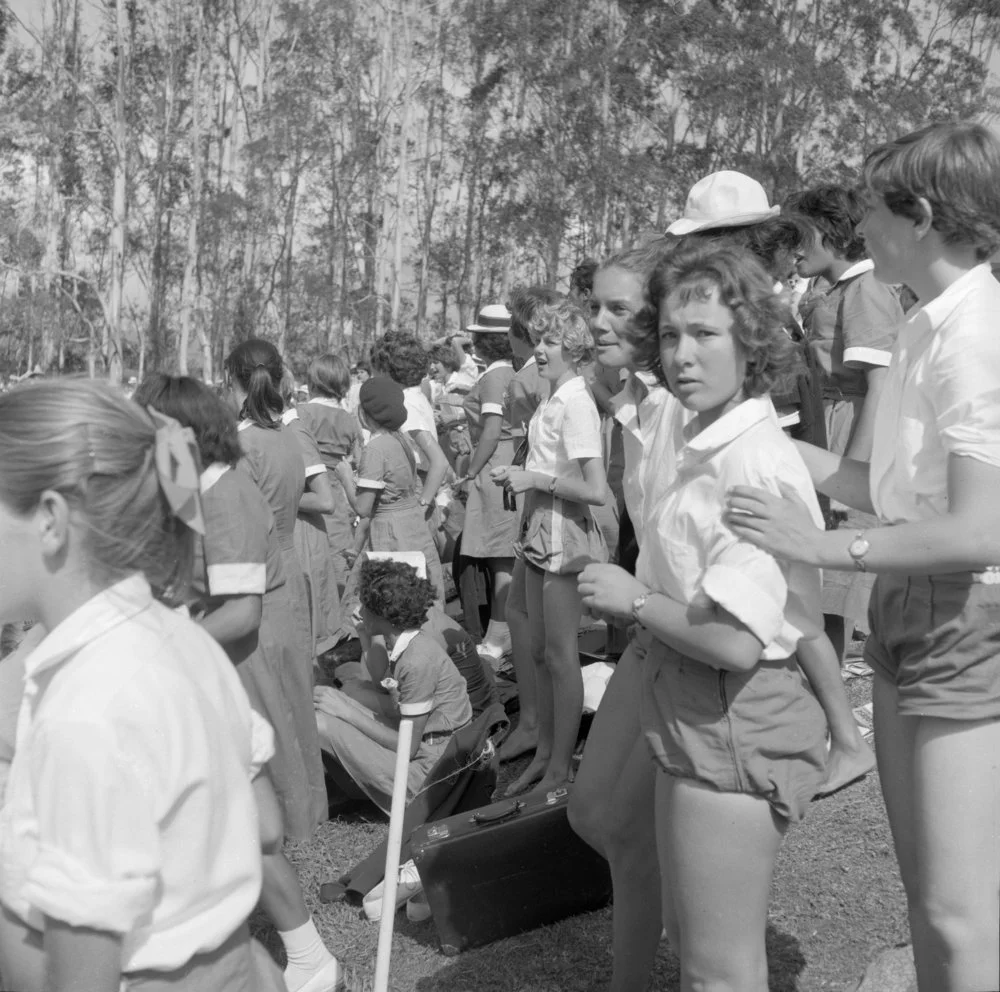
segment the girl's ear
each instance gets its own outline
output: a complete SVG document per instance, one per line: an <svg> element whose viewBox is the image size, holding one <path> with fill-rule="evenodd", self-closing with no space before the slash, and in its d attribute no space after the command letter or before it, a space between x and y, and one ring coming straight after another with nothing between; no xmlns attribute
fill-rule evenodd
<svg viewBox="0 0 1000 992"><path fill-rule="evenodd" d="M63 494L53 490L45 490L41 495L36 512L36 517L43 554L47 557L55 557L65 549L68 539L70 524L70 508Z"/></svg>
<svg viewBox="0 0 1000 992"><path fill-rule="evenodd" d="M933 224L933 208L928 200L923 197L918 197L916 201L921 216L919 220L914 220L916 234L918 239L922 239L932 230Z"/></svg>

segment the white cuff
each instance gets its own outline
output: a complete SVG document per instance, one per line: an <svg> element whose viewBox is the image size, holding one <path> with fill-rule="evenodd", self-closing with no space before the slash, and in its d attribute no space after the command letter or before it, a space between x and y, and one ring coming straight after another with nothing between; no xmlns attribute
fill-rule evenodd
<svg viewBox="0 0 1000 992"><path fill-rule="evenodd" d="M358 478L356 481L356 487L360 488L378 490L380 491L385 489L387 485L382 481L373 480L362 478Z"/></svg>
<svg viewBox="0 0 1000 992"><path fill-rule="evenodd" d="M262 563L228 563L207 566L208 591L211 596L236 595L263 595L266 591L266 565Z"/></svg>
<svg viewBox="0 0 1000 992"><path fill-rule="evenodd" d="M765 647L775 640L781 631L784 624L783 604L779 605L773 596L745 574L733 568L723 565L712 565L706 572L702 581L702 590L707 596L746 626L761 642Z"/></svg>
<svg viewBox="0 0 1000 992"><path fill-rule="evenodd" d="M154 905L157 880L153 875L113 879L95 876L82 864L62 851L42 845L20 894L32 907L45 914L73 926L124 934L132 930L140 919L148 914Z"/></svg>
<svg viewBox="0 0 1000 992"><path fill-rule="evenodd" d="M323 463L317 463L319 464L307 465L305 469L305 475L306 479L325 473L326 467Z"/></svg>
<svg viewBox="0 0 1000 992"><path fill-rule="evenodd" d="M483 403L481 407L481 414L484 415L493 414L502 416L503 412L503 408L502 404L496 403Z"/></svg>
<svg viewBox="0 0 1000 992"><path fill-rule="evenodd" d="M891 360L891 352L868 347L853 347L845 349L843 356L843 365L855 368L862 366L889 367Z"/></svg>

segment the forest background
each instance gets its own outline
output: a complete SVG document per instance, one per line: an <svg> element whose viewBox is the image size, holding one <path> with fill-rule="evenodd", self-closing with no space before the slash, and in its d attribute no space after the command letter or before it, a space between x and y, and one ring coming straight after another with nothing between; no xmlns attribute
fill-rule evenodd
<svg viewBox="0 0 1000 992"><path fill-rule="evenodd" d="M569 270L584 256L604 256L676 217L692 182L718 168L740 169L761 180L774 202L810 182L851 178L870 146L933 119L991 114L999 105L991 68L1000 34L999 0L0 0L0 376L34 369L109 375L115 381L163 367L214 379L231 345L251 335L271 338L298 372L319 352L344 349L356 361L374 336L397 326L429 337L462 327L481 304L503 299L518 282L564 287Z"/></svg>

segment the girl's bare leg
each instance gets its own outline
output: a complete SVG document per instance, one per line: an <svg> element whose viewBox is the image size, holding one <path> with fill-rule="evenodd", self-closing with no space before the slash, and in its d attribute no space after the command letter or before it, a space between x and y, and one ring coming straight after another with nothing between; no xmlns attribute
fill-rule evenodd
<svg viewBox="0 0 1000 992"><path fill-rule="evenodd" d="M535 756L527 768L507 789L506 796L514 795L534 785L545 775L552 751L554 728L554 707L552 678L545 661L546 639L546 629L543 608L543 574L536 569L528 567L525 573L528 631L531 656L534 668L537 710L537 744Z"/></svg>
<svg viewBox="0 0 1000 992"><path fill-rule="evenodd" d="M632 992L646 988L661 938L660 881L657 859L654 808L656 770L639 726L639 702L641 690L640 648L633 641L619 661L591 726L582 762L570 796L568 814L573 830L609 861L613 884L613 968L610 992Z"/></svg>
<svg viewBox="0 0 1000 992"><path fill-rule="evenodd" d="M681 966L681 992L768 992L768 975L765 945L768 902L774 863L786 826L764 799L746 794L720 792L696 781L663 774L656 779L657 834L661 861L671 890L664 893L669 932L676 916L676 944Z"/></svg>
<svg viewBox="0 0 1000 992"><path fill-rule="evenodd" d="M553 732L551 757L545 773L538 785L539 789L550 790L565 786L570 780L571 765L580 725L583 701L583 685L579 659L578 638L582 606L577 587L577 576L546 573L543 579L543 600L545 635L545 666L551 678L553 698Z"/></svg>
<svg viewBox="0 0 1000 992"><path fill-rule="evenodd" d="M511 639L512 658L517 685L519 705L518 725L499 747L498 755L501 762L512 760L536 748L538 736L537 713L536 667L532 652L528 614L521 609L524 594L509 595L506 604L506 613ZM511 590L517 583L524 593L525 569L524 561L516 561L512 575Z"/></svg>
<svg viewBox="0 0 1000 992"><path fill-rule="evenodd" d="M876 674L874 692L877 750L881 781L909 907L919 992L976 992L980 989L1000 988L1000 823L1000 720L962 721L898 715L896 686Z"/></svg>

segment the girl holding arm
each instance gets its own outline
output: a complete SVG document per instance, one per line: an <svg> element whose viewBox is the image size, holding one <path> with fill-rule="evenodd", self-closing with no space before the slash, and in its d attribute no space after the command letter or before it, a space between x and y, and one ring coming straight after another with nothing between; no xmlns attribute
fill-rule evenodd
<svg viewBox="0 0 1000 992"><path fill-rule="evenodd" d="M880 526L860 532L824 532L810 525L797 502L745 486L733 488L728 522L735 533L784 560L839 570L869 570L877 573L870 609L872 628L865 654L875 673L873 700L880 779L908 903L920 992L967 992L1000 987L1000 848L995 841L1000 824L1000 584L1000 507L995 496L1000 482L1000 289L986 261L1000 244L1000 141L985 126L942 122L875 149L863 167L869 211L859 228L882 282L907 284L921 303L900 330L879 403L870 465L806 446L802 450L816 487L837 500L878 516Z"/></svg>

